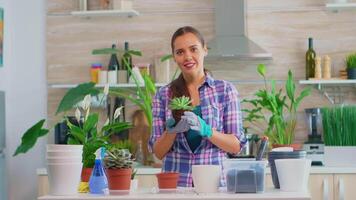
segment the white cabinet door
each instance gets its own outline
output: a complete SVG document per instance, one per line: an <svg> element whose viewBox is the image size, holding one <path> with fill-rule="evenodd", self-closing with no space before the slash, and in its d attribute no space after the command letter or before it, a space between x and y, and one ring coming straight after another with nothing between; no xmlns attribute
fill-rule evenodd
<svg viewBox="0 0 356 200"><path fill-rule="evenodd" d="M334 177L334 200L355 200L356 198L356 175L354 174L335 174Z"/></svg>
<svg viewBox="0 0 356 200"><path fill-rule="evenodd" d="M333 176L331 173L330 175L324 174L311 174L309 178L309 190L311 197L312 200L334 200L333 195Z"/></svg>

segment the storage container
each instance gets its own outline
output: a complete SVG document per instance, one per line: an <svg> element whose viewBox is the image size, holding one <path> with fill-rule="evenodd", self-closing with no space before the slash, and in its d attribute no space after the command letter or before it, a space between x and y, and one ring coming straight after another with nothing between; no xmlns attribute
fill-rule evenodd
<svg viewBox="0 0 356 200"><path fill-rule="evenodd" d="M265 184L265 173L266 169L267 161L264 160L260 161L253 160L235 159L227 159L223 162L226 179L227 185L227 191L231 193L260 193L264 192Z"/></svg>

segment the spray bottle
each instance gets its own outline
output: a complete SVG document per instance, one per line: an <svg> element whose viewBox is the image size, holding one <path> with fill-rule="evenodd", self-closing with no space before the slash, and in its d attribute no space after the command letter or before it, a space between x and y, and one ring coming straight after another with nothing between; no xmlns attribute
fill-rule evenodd
<svg viewBox="0 0 356 200"><path fill-rule="evenodd" d="M107 194L108 192L108 185L107 176L106 176L102 162L102 156L103 148L99 148L96 152L95 154L96 154L95 164L89 181L89 189L91 194Z"/></svg>

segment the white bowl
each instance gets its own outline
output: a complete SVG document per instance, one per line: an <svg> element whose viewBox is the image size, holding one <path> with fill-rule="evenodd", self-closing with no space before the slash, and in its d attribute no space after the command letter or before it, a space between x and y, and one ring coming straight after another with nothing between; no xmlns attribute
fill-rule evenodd
<svg viewBox="0 0 356 200"><path fill-rule="evenodd" d="M311 160L307 159L276 159L275 162L277 170L278 178L280 185L280 187L281 191L292 192L306 192L307 190L309 176L311 164Z"/></svg>
<svg viewBox="0 0 356 200"><path fill-rule="evenodd" d="M83 145L72 145L56 144L48 144L47 147L47 151L56 150L61 150L61 151L63 150L68 151L66 150L82 151L83 147Z"/></svg>
<svg viewBox="0 0 356 200"><path fill-rule="evenodd" d="M47 157L81 157L82 155L82 151L47 151Z"/></svg>
<svg viewBox="0 0 356 200"><path fill-rule="evenodd" d="M193 165L192 168L192 175L194 186L194 190L199 193L214 193L218 192L220 180L221 171L221 167L218 165Z"/></svg>
<svg viewBox="0 0 356 200"><path fill-rule="evenodd" d="M50 163L81 163L82 161L82 157L47 157L47 162Z"/></svg>
<svg viewBox="0 0 356 200"><path fill-rule="evenodd" d="M49 191L51 195L73 195L77 194L77 190L80 179L81 172L82 168L82 163L73 163L71 164L67 163L65 164L48 164L48 171L49 187Z"/></svg>

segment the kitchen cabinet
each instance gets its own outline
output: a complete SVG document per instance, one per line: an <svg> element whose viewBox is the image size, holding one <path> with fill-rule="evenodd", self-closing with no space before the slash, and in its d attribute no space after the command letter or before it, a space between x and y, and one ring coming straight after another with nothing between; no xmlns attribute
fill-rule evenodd
<svg viewBox="0 0 356 200"><path fill-rule="evenodd" d="M334 200L355 200L356 198L356 192L355 188L356 184L356 175L344 174L337 174L335 175L334 176L334 185L333 183L334 189Z"/></svg>

